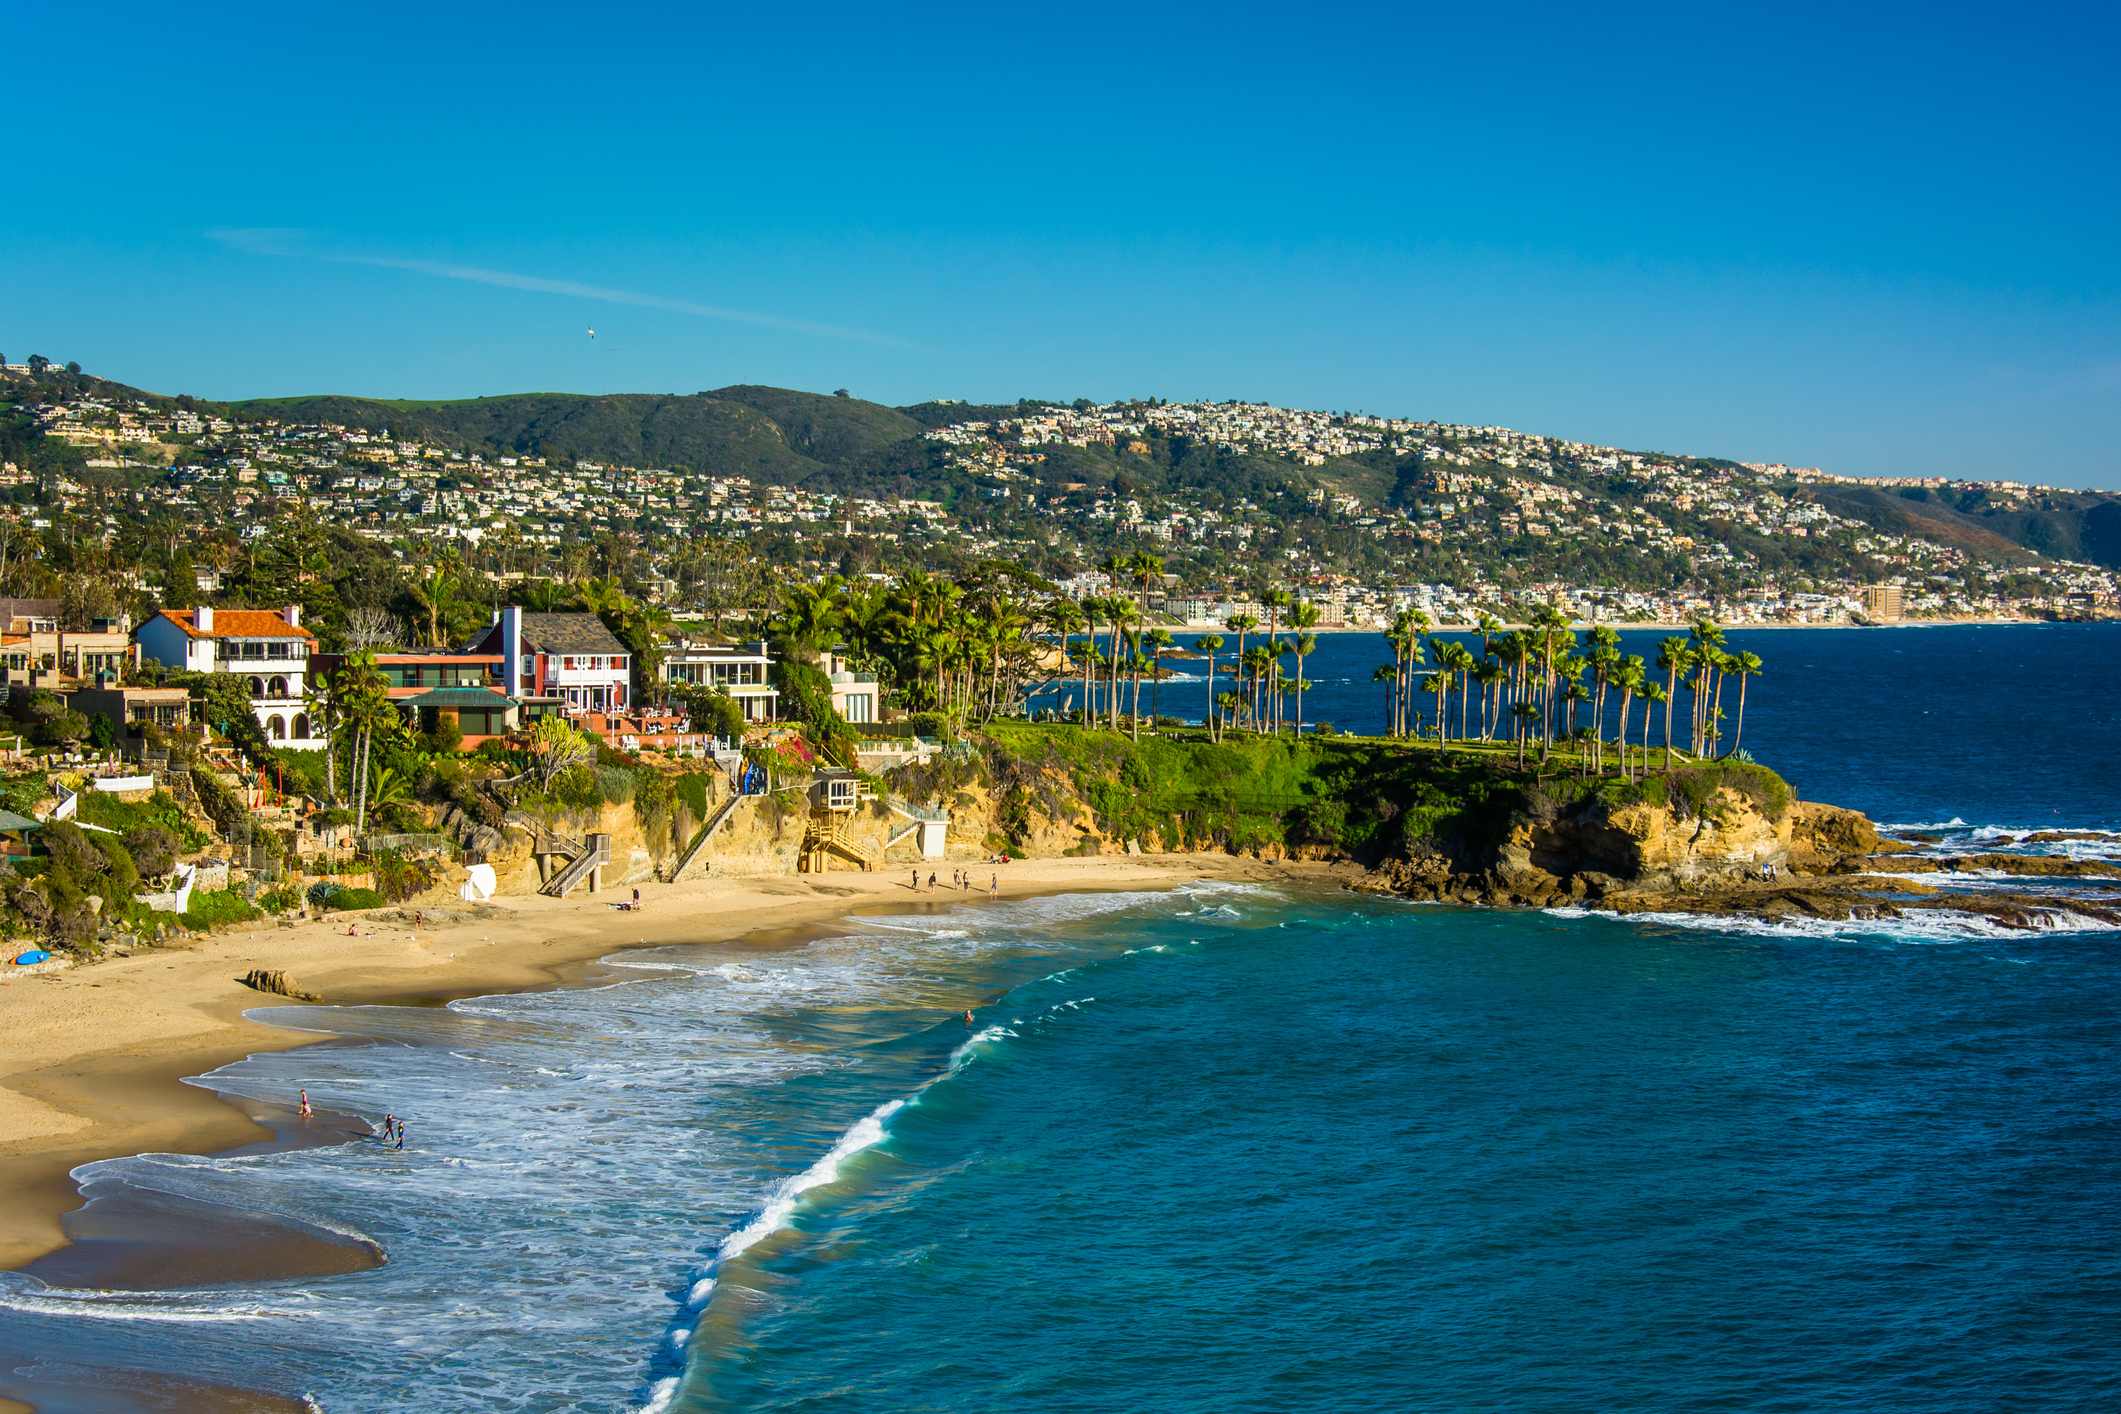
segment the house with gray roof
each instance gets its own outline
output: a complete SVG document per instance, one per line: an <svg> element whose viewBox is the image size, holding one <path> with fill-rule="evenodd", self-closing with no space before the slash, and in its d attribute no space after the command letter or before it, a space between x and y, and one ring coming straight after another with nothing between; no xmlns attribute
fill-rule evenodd
<svg viewBox="0 0 2121 1414"><path fill-rule="evenodd" d="M484 637L469 647L468 653L500 655L502 694L524 702L553 701L563 712L626 712L631 706L631 652L593 613L544 613L527 611L516 605L501 609Z"/></svg>

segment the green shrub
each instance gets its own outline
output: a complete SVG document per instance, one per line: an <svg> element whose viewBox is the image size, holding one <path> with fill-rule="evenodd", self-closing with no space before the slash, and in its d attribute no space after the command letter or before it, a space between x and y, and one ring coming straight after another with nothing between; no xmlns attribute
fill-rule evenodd
<svg viewBox="0 0 2121 1414"><path fill-rule="evenodd" d="M277 915L299 907L304 899L301 891L292 885L283 885L260 893L256 902L258 907L268 914Z"/></svg>
<svg viewBox="0 0 2121 1414"><path fill-rule="evenodd" d="M599 765L594 772L597 788L603 800L613 805L627 804L634 799L638 782L634 771Z"/></svg>
<svg viewBox="0 0 2121 1414"><path fill-rule="evenodd" d="M308 899L313 908L347 911L381 907L386 902L379 893L371 889L353 888L327 881L319 881L308 889Z"/></svg>
<svg viewBox="0 0 2121 1414"><path fill-rule="evenodd" d="M180 920L187 929L206 930L216 926L253 920L260 916L259 911L251 906L238 888L208 892L194 891Z"/></svg>
<svg viewBox="0 0 2121 1414"><path fill-rule="evenodd" d="M710 774L694 772L678 776L670 782L674 797L686 806L696 821L705 821L708 817L710 788L714 780Z"/></svg>

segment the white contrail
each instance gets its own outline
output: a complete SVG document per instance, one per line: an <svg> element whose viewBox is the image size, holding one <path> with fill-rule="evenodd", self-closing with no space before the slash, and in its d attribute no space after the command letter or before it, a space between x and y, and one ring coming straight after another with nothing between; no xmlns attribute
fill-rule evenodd
<svg viewBox="0 0 2121 1414"><path fill-rule="evenodd" d="M209 237L223 244L253 254L368 265L513 288L658 309L812 335L899 347L911 347L902 341L868 332L571 281L423 260L348 253L322 252L291 248L306 233L288 228L239 228L208 231Z"/></svg>

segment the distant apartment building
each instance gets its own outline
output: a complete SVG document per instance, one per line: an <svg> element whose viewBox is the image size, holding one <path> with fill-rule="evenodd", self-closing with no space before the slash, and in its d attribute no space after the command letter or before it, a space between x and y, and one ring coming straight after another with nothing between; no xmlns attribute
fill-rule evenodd
<svg viewBox="0 0 2121 1414"><path fill-rule="evenodd" d="M1886 584L1866 586L1863 592L1864 607L1866 616L1876 621L1899 621L1904 617L1905 593L1903 586Z"/></svg>
<svg viewBox="0 0 2121 1414"><path fill-rule="evenodd" d="M275 744L297 749L321 749L328 745L321 721L314 719L307 691L307 675L316 637L301 625L301 606L290 605L279 611L212 608L162 610L140 627L136 635L143 656L170 668L236 674L247 679L252 709L266 738Z"/></svg>

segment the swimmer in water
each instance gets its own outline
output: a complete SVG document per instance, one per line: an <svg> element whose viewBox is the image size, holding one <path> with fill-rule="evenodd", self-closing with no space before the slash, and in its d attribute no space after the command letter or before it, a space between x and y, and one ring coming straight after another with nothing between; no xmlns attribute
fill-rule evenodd
<svg viewBox="0 0 2121 1414"><path fill-rule="evenodd" d="M964 1014L965 1024L969 1027L974 1024L974 1019L972 1010L968 1008Z"/></svg>

